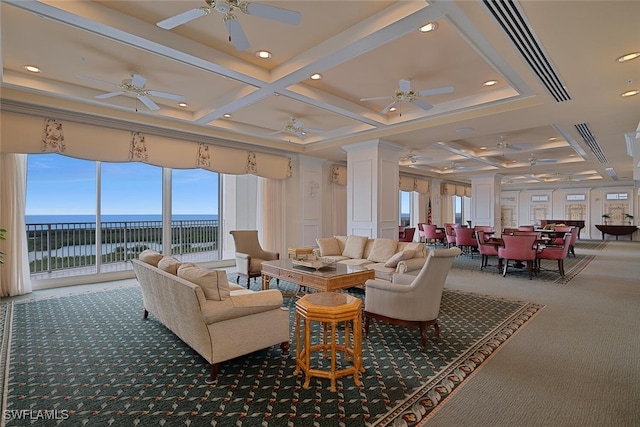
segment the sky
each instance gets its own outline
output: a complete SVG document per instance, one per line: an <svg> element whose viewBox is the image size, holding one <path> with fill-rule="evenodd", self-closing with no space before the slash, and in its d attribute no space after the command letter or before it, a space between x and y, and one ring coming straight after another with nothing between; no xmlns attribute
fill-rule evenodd
<svg viewBox="0 0 640 427"><path fill-rule="evenodd" d="M93 215L96 211L96 162L71 158L56 154L33 154L28 156L26 215ZM113 163L101 162L102 188L101 210L103 215L121 214L162 214L162 168L137 162L123 163ZM190 170L173 170L172 179L172 198L173 214L218 214L218 174L200 169Z"/></svg>

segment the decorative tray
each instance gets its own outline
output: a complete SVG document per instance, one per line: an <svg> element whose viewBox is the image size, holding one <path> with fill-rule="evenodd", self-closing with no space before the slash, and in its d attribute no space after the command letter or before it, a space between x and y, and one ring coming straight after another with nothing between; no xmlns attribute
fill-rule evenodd
<svg viewBox="0 0 640 427"><path fill-rule="evenodd" d="M316 260L292 260L292 264L295 266L299 266L311 268L318 270L322 268L335 267L335 262L328 262L325 260L318 259Z"/></svg>

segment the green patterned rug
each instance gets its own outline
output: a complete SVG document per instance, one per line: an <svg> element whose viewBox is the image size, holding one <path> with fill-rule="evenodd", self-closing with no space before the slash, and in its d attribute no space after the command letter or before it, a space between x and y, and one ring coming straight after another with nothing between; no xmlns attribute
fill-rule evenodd
<svg viewBox="0 0 640 427"><path fill-rule="evenodd" d="M550 281L559 284L567 284L581 272L596 256L579 253L581 249L600 250L606 246L607 242L597 241L578 241L575 246L576 256L569 256L564 261L565 277L560 277L557 267L557 261L553 260L543 260L540 272L534 276L533 280ZM452 267L454 269L458 269L476 271L488 274L502 274L497 270L498 261L496 257L490 257L488 266L480 270L481 255L475 252L472 258L470 255L464 254L455 258ZM527 268L510 268L507 273L507 277L529 278ZM428 247L434 248L433 244Z"/></svg>
<svg viewBox="0 0 640 427"><path fill-rule="evenodd" d="M355 387L352 377L338 380L336 392L329 392L329 380L312 378L310 389L302 388L303 376L293 376L295 365L295 339L289 357L282 357L278 345L221 364L218 383L214 386L204 383L210 369L202 358L150 315L150 321L142 321L142 297L137 285L117 289L0 305L2 347L0 357L3 421L8 426L36 425L93 426L394 426L413 426L423 420L476 369L543 307L539 305L460 292L444 291L440 316L441 338L433 339L432 329L426 351L422 352L418 330L392 326L379 322L372 323L369 336L363 343L364 372L361 387ZM293 330L295 298L285 298L285 305L291 308ZM363 298L362 291L353 289L352 294Z"/></svg>

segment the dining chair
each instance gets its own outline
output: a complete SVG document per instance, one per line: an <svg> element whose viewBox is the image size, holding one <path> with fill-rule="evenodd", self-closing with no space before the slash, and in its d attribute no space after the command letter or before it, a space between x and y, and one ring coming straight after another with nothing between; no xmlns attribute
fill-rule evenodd
<svg viewBox="0 0 640 427"><path fill-rule="evenodd" d="M550 244L555 245L563 245L564 239L564 234L567 233L571 233L571 228L573 227L567 226L556 226L554 229L554 233L552 238Z"/></svg>
<svg viewBox="0 0 640 427"><path fill-rule="evenodd" d="M518 231L534 231L534 229L535 229L533 225L523 225L518 227Z"/></svg>
<svg viewBox="0 0 640 427"><path fill-rule="evenodd" d="M413 242L414 237L416 229L417 228L411 227L405 227L403 232L402 232L400 236L399 241L404 242Z"/></svg>
<svg viewBox="0 0 640 427"><path fill-rule="evenodd" d="M453 225L454 224L445 224L445 230L447 245L447 247L455 246L456 244L456 236L455 229Z"/></svg>
<svg viewBox="0 0 640 427"><path fill-rule="evenodd" d="M572 233L565 233L563 238L563 242L561 246L547 246L543 249L537 253L536 262L536 267L539 271L541 268L541 260L557 260L558 268L558 272L563 278L565 274L564 269L564 261L567 257L572 237Z"/></svg>
<svg viewBox="0 0 640 427"><path fill-rule="evenodd" d="M475 230L471 228L459 228L455 230L456 246L460 248L464 253L469 254L473 258L474 251L477 250L478 243L475 237Z"/></svg>
<svg viewBox="0 0 640 427"><path fill-rule="evenodd" d="M570 241L568 253L575 257L575 244L579 235L579 231L580 231L579 227L577 227L573 226L571 230L571 241Z"/></svg>
<svg viewBox="0 0 640 427"><path fill-rule="evenodd" d="M424 225L426 225L426 223L418 223L417 226L418 230L418 234L419 242L427 242L424 229Z"/></svg>
<svg viewBox="0 0 640 427"><path fill-rule="evenodd" d="M476 238L479 252L481 256L481 263L480 270L489 265L488 264L488 260L490 256L498 257L498 246L494 244L487 243L487 240L485 238L485 232L479 229L476 233Z"/></svg>
<svg viewBox="0 0 640 427"><path fill-rule="evenodd" d="M505 246L498 248L499 265L499 269L503 269L503 277L506 277L509 265L509 261L526 261L530 280L531 280L534 272L534 264L536 260L537 251L537 247L536 243L537 237L533 235L503 235L502 238Z"/></svg>
<svg viewBox="0 0 640 427"><path fill-rule="evenodd" d="M423 225L425 240L426 243L433 242L436 247L438 242L439 242L445 245L446 233L443 231L438 231L437 226L433 224L425 224Z"/></svg>

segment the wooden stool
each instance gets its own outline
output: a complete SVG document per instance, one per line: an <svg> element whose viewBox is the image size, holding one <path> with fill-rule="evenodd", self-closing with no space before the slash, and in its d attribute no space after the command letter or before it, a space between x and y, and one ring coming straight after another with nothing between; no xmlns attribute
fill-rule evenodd
<svg viewBox="0 0 640 427"><path fill-rule="evenodd" d="M336 392L335 382L337 378L353 375L356 386L360 386L360 372L364 372L362 365L362 303L360 299L343 293L331 292L322 292L304 295L296 303L296 367L293 375L297 375L302 370L305 375L304 389L308 388L312 376L331 379L330 391ZM330 371L311 367L311 352L322 351L325 357L329 354L331 366ZM320 344L311 345L311 324L314 321L323 323L323 338ZM351 361L352 365L336 370L336 352L342 352L345 362ZM341 345L336 334L336 327L339 322L344 322L344 336ZM304 320L302 344L301 341L301 319ZM350 334L351 324L353 329Z"/></svg>

